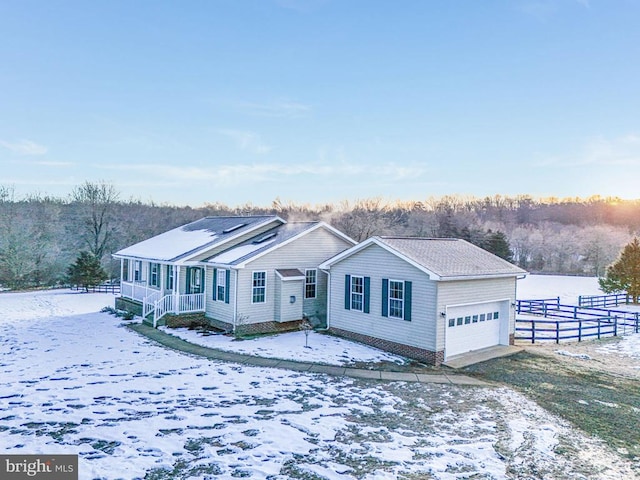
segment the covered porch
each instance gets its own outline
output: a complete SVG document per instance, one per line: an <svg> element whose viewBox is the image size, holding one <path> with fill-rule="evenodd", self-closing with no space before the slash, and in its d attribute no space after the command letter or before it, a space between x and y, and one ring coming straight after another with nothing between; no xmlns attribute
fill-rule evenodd
<svg viewBox="0 0 640 480"><path fill-rule="evenodd" d="M197 266L187 266L176 264L164 264L138 260L123 259L121 261L121 297L141 305L141 313L144 319L152 322L153 326L157 326L159 320L166 314L172 314L176 315L201 312L205 312L205 268Z"/></svg>

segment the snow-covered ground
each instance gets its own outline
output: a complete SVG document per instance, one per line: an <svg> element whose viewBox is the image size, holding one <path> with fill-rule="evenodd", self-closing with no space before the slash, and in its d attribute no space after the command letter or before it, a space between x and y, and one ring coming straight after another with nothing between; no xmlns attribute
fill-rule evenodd
<svg viewBox="0 0 640 480"><path fill-rule="evenodd" d="M560 297L560 303L572 305L577 305L579 295L605 295L599 288L597 277L566 276L554 275L529 275L522 279L517 281L517 298L522 300L529 299L546 299Z"/></svg>
<svg viewBox="0 0 640 480"><path fill-rule="evenodd" d="M163 331L195 344L222 350L270 358L303 361L336 365L352 365L358 362L376 363L383 362L402 364L406 361L402 358L374 348L322 333L310 332L307 340L303 331L297 331L267 336L246 340L237 340L228 335L212 335L204 336L197 331L184 328L170 328L160 327Z"/></svg>
<svg viewBox="0 0 640 480"><path fill-rule="evenodd" d="M633 478L627 464L598 441L587 438L520 395L508 389L456 387L451 385L395 383L352 379L210 361L168 350L137 335L109 314L97 312L103 306L113 303L113 296L105 294L84 294L60 292L0 293L0 450L4 453L80 454L80 479L193 478L245 478L388 479L403 477L445 479L472 478L531 478L534 471L537 478Z"/></svg>

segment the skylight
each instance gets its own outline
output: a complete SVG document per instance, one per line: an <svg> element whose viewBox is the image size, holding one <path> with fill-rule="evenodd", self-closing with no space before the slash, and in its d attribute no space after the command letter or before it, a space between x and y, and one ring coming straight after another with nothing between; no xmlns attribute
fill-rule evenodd
<svg viewBox="0 0 640 480"><path fill-rule="evenodd" d="M264 242L267 240L274 238L277 234L276 232L272 232L264 235L261 237L253 241L254 244L256 244Z"/></svg>
<svg viewBox="0 0 640 480"><path fill-rule="evenodd" d="M222 233L225 234L230 233L243 227L247 225L246 223L241 223L223 230Z"/></svg>

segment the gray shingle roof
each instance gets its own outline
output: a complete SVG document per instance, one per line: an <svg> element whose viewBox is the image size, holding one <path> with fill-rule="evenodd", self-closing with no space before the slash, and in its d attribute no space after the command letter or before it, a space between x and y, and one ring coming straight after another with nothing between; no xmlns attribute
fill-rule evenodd
<svg viewBox="0 0 640 480"><path fill-rule="evenodd" d="M523 275L526 271L489 252L466 241L459 239L443 239L400 237L377 237L381 243L396 251L444 279L451 277L497 276L508 275Z"/></svg>

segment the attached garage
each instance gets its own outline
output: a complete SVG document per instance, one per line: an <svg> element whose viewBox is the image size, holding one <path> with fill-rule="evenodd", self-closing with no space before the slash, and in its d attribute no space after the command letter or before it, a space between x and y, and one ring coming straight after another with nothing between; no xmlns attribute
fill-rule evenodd
<svg viewBox="0 0 640 480"><path fill-rule="evenodd" d="M483 302L463 305L451 306L446 307L445 342L445 360L457 355L501 344L501 333L507 331L509 324L509 299L501 301Z"/></svg>
<svg viewBox="0 0 640 480"><path fill-rule="evenodd" d="M334 333L434 365L439 365L452 357L484 348L512 344L516 314L511 306L515 302L517 278L527 274L524 270L464 240L403 237L372 237L367 240L335 256L319 266L329 274L328 328Z"/></svg>

